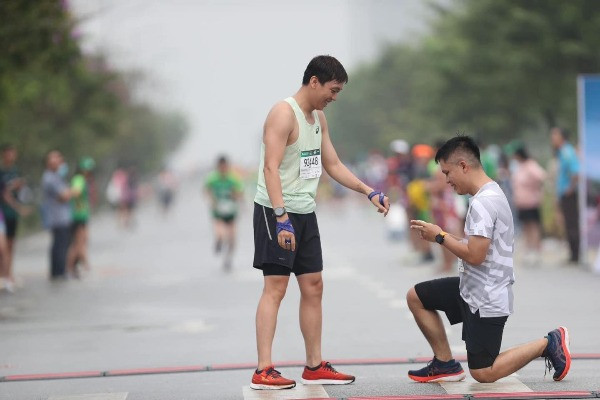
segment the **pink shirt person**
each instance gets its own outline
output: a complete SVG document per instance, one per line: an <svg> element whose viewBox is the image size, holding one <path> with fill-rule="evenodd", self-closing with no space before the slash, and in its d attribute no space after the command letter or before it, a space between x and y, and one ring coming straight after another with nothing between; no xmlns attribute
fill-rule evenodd
<svg viewBox="0 0 600 400"><path fill-rule="evenodd" d="M519 167L513 174L511 180L513 191L513 197L514 203L517 209L535 209L540 207L543 195L543 183L546 177L546 173L542 167L534 160L530 158L524 158L517 152L515 157L519 163Z"/></svg>

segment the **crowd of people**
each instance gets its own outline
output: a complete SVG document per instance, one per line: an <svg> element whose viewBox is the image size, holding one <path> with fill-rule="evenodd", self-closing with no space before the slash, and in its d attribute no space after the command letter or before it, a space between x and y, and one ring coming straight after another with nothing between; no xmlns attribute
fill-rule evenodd
<svg viewBox="0 0 600 400"><path fill-rule="evenodd" d="M43 226L51 232L52 238L50 252L50 279L70 277L79 277L81 268L89 270L87 251L88 233L87 224L90 217L93 182L93 171L96 163L91 157L84 157L79 160L75 173L69 178L68 166L59 150L52 150L47 153L44 160L45 167L41 181L42 198L40 207ZM13 258L20 218L30 215L34 209L33 203L34 199L31 183L26 181L17 166L18 154L17 148L10 144L0 146L1 161L0 176L0 289L13 293L22 283L15 276L13 269Z"/></svg>
<svg viewBox="0 0 600 400"><path fill-rule="evenodd" d="M548 133L554 156L545 169L532 157L526 146L520 141L509 142L504 146L492 145L482 146L481 159L482 166L488 175L497 182L506 194L522 237L522 262L526 265L535 265L540 262L542 249L542 236L549 235L566 239L569 255L568 262L576 264L579 260L579 224L577 190L579 162L574 146L570 143L568 130L554 128ZM385 191L394 205L390 212L389 229L391 237L402 239L407 236L423 262L435 262L436 255L429 243L421 241L407 228L409 219L417 219L445 226L449 233L460 236L468 206L468 197L456 195L433 159L442 142L433 145L418 143L411 145L400 138L390 144L391 155L386 157L381 151L372 151L364 161L356 167L359 175L370 185ZM444 248L438 255L441 273L453 272L456 258ZM403 213L402 218L393 218L397 213ZM550 231L545 226L559 227ZM552 211L543 213L547 208Z"/></svg>

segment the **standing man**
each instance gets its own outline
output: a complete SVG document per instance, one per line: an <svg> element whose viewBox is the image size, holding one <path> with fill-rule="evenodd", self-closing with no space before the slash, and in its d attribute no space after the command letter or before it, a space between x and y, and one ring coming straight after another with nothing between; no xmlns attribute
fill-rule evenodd
<svg viewBox="0 0 600 400"><path fill-rule="evenodd" d="M561 128L556 127L551 130L550 136L552 145L557 154L558 160L557 194L564 219L566 233L570 251L570 263L579 263L580 234L579 225L578 184L579 162L575 148L568 141L568 132Z"/></svg>
<svg viewBox="0 0 600 400"><path fill-rule="evenodd" d="M568 330L564 327L553 330L544 337L500 353L501 342L505 322L513 310L513 238L514 230L512 216L507 199L497 183L487 176L482 167L479 149L473 140L466 136L458 136L444 143L435 156L447 181L459 195L468 194L472 196L467 213L464 232L466 238L460 238L446 233L439 226L418 220L411 221L411 228L417 232L423 240L437 243L459 257L459 277L438 279L417 284L407 293L407 302L419 327L432 348L434 355L433 360L424 368L407 372L410 378L419 382L460 381L464 379L465 374L460 364L453 359L443 324L438 312L443 310L451 324L463 323L462 337L466 344L468 365L473 378L479 382L493 382L518 370L537 357L544 356L555 370L553 377L556 381L562 380L569 371L571 361Z"/></svg>
<svg viewBox="0 0 600 400"><path fill-rule="evenodd" d="M67 165L64 161L62 154L56 150L52 150L47 153L45 161L46 169L42 177L43 205L45 224L52 232L52 242L50 254L50 275L51 279L63 278L65 275L65 271L67 259L67 254L70 243L70 232L72 219L70 200L72 196L72 192L66 180L68 169Z"/></svg>
<svg viewBox="0 0 600 400"><path fill-rule="evenodd" d="M3 144L0 148L0 178L2 190L0 194L0 204L1 210L4 215L6 230L6 255L4 261L4 267L6 271L6 276L5 285L8 290L14 290L15 280L12 269L15 241L17 233L18 223L19 216L28 214L31 210L18 202L18 191L23 188L25 182L16 166L16 162L18 157L17 149L11 144Z"/></svg>
<svg viewBox="0 0 600 400"><path fill-rule="evenodd" d="M321 354L323 266L320 237L315 212L315 199L317 187L323 167L331 177L342 185L365 195L385 216L389 209L389 201L387 197L367 186L351 173L339 159L331 142L326 119L322 110L337 97L348 79L345 69L338 60L330 56L317 56L310 61L304 73L301 87L295 95L276 104L269 113L265 122L253 221L255 242L254 267L263 271L264 286L256 314L256 327L258 358L258 367L253 376L251 385L252 389L286 389L295 387L296 381L284 378L274 369L271 354L279 307L285 294L291 272L295 274L300 288L300 327L305 343L306 363L302 377L303 384L347 384L354 381L356 377L337 372L329 362L323 361Z"/></svg>

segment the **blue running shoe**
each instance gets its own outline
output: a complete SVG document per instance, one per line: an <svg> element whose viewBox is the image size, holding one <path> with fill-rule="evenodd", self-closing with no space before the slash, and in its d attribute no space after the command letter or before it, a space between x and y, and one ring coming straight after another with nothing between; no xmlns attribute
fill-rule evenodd
<svg viewBox="0 0 600 400"><path fill-rule="evenodd" d="M453 359L444 363L435 357L423 368L418 370L409 370L408 375L410 379L419 382L455 382L464 380L466 375L460 363Z"/></svg>
<svg viewBox="0 0 600 400"><path fill-rule="evenodd" d="M559 328L549 332L547 336L545 336L548 340L547 346L542 355L546 360L546 367L548 372L554 369L553 379L556 381L562 380L567 374L570 368L571 362L571 356L569 348L569 334L566 327L560 326Z"/></svg>

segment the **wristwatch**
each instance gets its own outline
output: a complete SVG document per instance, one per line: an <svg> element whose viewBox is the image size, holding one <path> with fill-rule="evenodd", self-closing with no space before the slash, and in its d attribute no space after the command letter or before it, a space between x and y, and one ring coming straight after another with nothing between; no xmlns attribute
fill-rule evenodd
<svg viewBox="0 0 600 400"><path fill-rule="evenodd" d="M435 240L438 244L442 245L444 243L445 237L447 234L446 232L442 231L440 233L435 236Z"/></svg>
<svg viewBox="0 0 600 400"><path fill-rule="evenodd" d="M276 217L280 217L286 214L286 210L285 207L278 207L274 208L274 214Z"/></svg>

